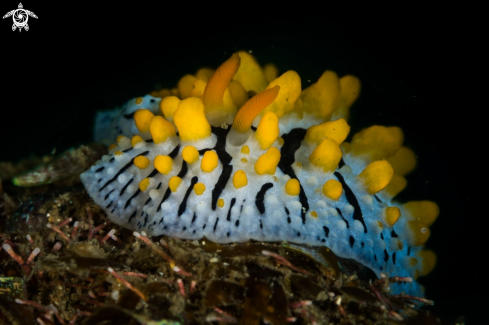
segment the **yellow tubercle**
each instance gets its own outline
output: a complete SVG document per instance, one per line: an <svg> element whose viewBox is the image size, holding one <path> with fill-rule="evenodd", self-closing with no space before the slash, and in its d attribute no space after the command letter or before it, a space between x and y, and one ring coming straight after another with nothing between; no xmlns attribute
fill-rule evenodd
<svg viewBox="0 0 489 325"><path fill-rule="evenodd" d="M182 181L182 179L181 178L177 176L174 176L170 178L168 186L172 192L176 192Z"/></svg>
<svg viewBox="0 0 489 325"><path fill-rule="evenodd" d="M164 98L173 94L171 92L169 89L162 89L160 90L155 90L150 92L150 95L154 97L160 98Z"/></svg>
<svg viewBox="0 0 489 325"><path fill-rule="evenodd" d="M270 82L266 89L270 89L277 85L280 86L280 91L276 99L267 107L263 110L262 115L267 112L274 112L279 118L293 110L297 99L298 99L301 93L301 80L297 72L291 70L286 72L279 77Z"/></svg>
<svg viewBox="0 0 489 325"><path fill-rule="evenodd" d="M260 144L261 149L268 149L275 141L279 135L279 125L278 118L276 114L272 112L267 112L261 119L259 124L255 133L256 138Z"/></svg>
<svg viewBox="0 0 489 325"><path fill-rule="evenodd" d="M225 203L223 198L219 198L217 202L218 207L223 208L225 204Z"/></svg>
<svg viewBox="0 0 489 325"><path fill-rule="evenodd" d="M108 150L112 150L116 148L118 146L115 144L111 144L110 146L109 144Z"/></svg>
<svg viewBox="0 0 489 325"><path fill-rule="evenodd" d="M204 184L202 183L198 183L194 185L193 189L196 195L201 195L205 192L206 188Z"/></svg>
<svg viewBox="0 0 489 325"><path fill-rule="evenodd" d="M415 154L413 150L407 147L403 146L397 151L394 155L387 159L393 168L395 173L402 176L406 175L414 169L416 165L416 158Z"/></svg>
<svg viewBox="0 0 489 325"><path fill-rule="evenodd" d="M186 162L190 164L196 162L199 158L199 153L197 149L193 146L186 146L182 151L182 157Z"/></svg>
<svg viewBox="0 0 489 325"><path fill-rule="evenodd" d="M155 144L161 143L167 140L168 138L176 135L176 131L174 125L166 120L161 116L154 116L150 123L149 130Z"/></svg>
<svg viewBox="0 0 489 325"><path fill-rule="evenodd" d="M384 190L383 191L391 198L395 197L395 196L403 190L407 185L407 179L402 176L400 176L396 174L394 174L391 180Z"/></svg>
<svg viewBox="0 0 489 325"><path fill-rule="evenodd" d="M320 167L326 172L330 172L334 171L337 167L341 159L342 155L341 149L334 139L327 138L322 141L314 150L309 157L310 163L318 167Z"/></svg>
<svg viewBox="0 0 489 325"><path fill-rule="evenodd" d="M237 170L233 176L233 184L236 189L246 186L248 183L246 173L242 170Z"/></svg>
<svg viewBox="0 0 489 325"><path fill-rule="evenodd" d="M368 193L374 194L385 188L388 185L394 174L393 168L391 166L386 160L379 160L371 163L358 175L359 179L363 182Z"/></svg>
<svg viewBox="0 0 489 325"><path fill-rule="evenodd" d="M204 110L204 106L199 98L193 97L189 97L189 98L182 100L179 105L173 116L174 122L178 130L181 141L200 140L209 137L211 134L211 127L205 116Z"/></svg>
<svg viewBox="0 0 489 325"><path fill-rule="evenodd" d="M322 193L328 198L336 201L340 198L343 192L342 184L338 181L333 179L331 179L326 182L325 183L322 188Z"/></svg>
<svg viewBox="0 0 489 325"><path fill-rule="evenodd" d="M240 133L244 133L250 130L253 121L260 112L269 105L275 100L280 90L280 86L276 86L260 93L251 98L243 105L234 118L233 127L236 131Z"/></svg>
<svg viewBox="0 0 489 325"><path fill-rule="evenodd" d="M147 157L143 156L137 156L134 160L134 165L140 169L144 169L148 167L150 163L150 161Z"/></svg>
<svg viewBox="0 0 489 325"><path fill-rule="evenodd" d="M154 114L150 111L146 109L138 109L134 114L134 119L136 126L140 132L148 132L151 121L154 116Z"/></svg>
<svg viewBox="0 0 489 325"><path fill-rule="evenodd" d="M257 174L262 175L267 174L274 175L281 156L280 150L274 147L270 147L268 151L259 157L254 166L254 169Z"/></svg>
<svg viewBox="0 0 489 325"><path fill-rule="evenodd" d="M135 103L138 105L142 103L143 99L142 97L138 97L137 99L136 97Z"/></svg>
<svg viewBox="0 0 489 325"><path fill-rule="evenodd" d="M319 145L323 139L328 138L334 139L339 146L345 139L349 135L350 127L344 118L337 119L339 120L325 122L318 125L311 126L307 131L304 139L307 143Z"/></svg>
<svg viewBox="0 0 489 325"><path fill-rule="evenodd" d="M421 270L420 274L421 276L425 276L429 274L434 268L436 264L437 260L437 256L436 255L433 251L429 250L423 250L418 253L418 254L422 259L421 266Z"/></svg>
<svg viewBox="0 0 489 325"><path fill-rule="evenodd" d="M209 68L201 68L196 72L195 76L196 78L201 80L205 82L209 82L208 81L214 72L214 70Z"/></svg>
<svg viewBox="0 0 489 325"><path fill-rule="evenodd" d="M150 178L146 178L142 180L139 184L139 188L142 192L146 191L146 190L150 183Z"/></svg>
<svg viewBox="0 0 489 325"><path fill-rule="evenodd" d="M278 137L277 140L278 144L281 146L285 145L284 144L284 139L282 137Z"/></svg>
<svg viewBox="0 0 489 325"><path fill-rule="evenodd" d="M119 135L116 139L116 141L118 145L123 147L126 146L126 145L131 143L130 139L123 135Z"/></svg>
<svg viewBox="0 0 489 325"><path fill-rule="evenodd" d="M213 171L218 165L218 157L216 152L212 150L210 151L206 151L201 161L201 167L202 171L209 173Z"/></svg>
<svg viewBox="0 0 489 325"><path fill-rule="evenodd" d="M239 51L238 54L241 59L241 63L238 70L235 75L233 79L239 81L248 92L253 91L251 92L257 93L262 92L268 84L264 73L262 69L256 60L252 55L247 52L243 51Z"/></svg>
<svg viewBox="0 0 489 325"><path fill-rule="evenodd" d="M154 167L162 174L166 175L171 172L173 164L173 160L171 157L162 155L157 155L154 160Z"/></svg>
<svg viewBox="0 0 489 325"><path fill-rule="evenodd" d="M382 159L386 159L394 155L401 147L404 136L402 130L398 127L387 127L375 125L362 130L354 135L351 142L351 153L357 155L368 156L369 158L368 162Z"/></svg>
<svg viewBox="0 0 489 325"><path fill-rule="evenodd" d="M143 138L141 136L137 135L133 136L131 140L131 144L133 147L138 143L144 142Z"/></svg>
<svg viewBox="0 0 489 325"><path fill-rule="evenodd" d="M116 151L114 154L114 156L122 156L124 153L123 152L119 150L120 151Z"/></svg>
<svg viewBox="0 0 489 325"><path fill-rule="evenodd" d="M241 152L241 153L245 154L249 154L250 152L249 146L248 145L244 145L243 147L242 145Z"/></svg>
<svg viewBox="0 0 489 325"><path fill-rule="evenodd" d="M229 93L232 100L236 108L239 108L244 105L244 104L249 98L249 94L239 82L235 80L231 80L228 87Z"/></svg>
<svg viewBox="0 0 489 325"><path fill-rule="evenodd" d="M418 263L418 260L417 259L413 257L409 257L408 261L408 265L411 267L416 267Z"/></svg>
<svg viewBox="0 0 489 325"><path fill-rule="evenodd" d="M240 161L244 163L247 163L249 161L245 158L241 158L241 160Z"/></svg>
<svg viewBox="0 0 489 325"><path fill-rule="evenodd" d="M192 75L188 74L187 74L179 80L178 85L177 85L180 96L181 99L185 99L189 97L193 88L193 86L197 78Z"/></svg>
<svg viewBox="0 0 489 325"><path fill-rule="evenodd" d="M384 209L384 219L386 223L390 226L393 226L398 220L401 215L401 212L399 208L397 207L388 207Z"/></svg>
<svg viewBox="0 0 489 325"><path fill-rule="evenodd" d="M190 95L192 97L201 97L203 94L206 86L206 82L202 80L198 79L194 82Z"/></svg>
<svg viewBox="0 0 489 325"><path fill-rule="evenodd" d="M278 77L278 69L275 64L271 63L270 63L263 65L263 72L265 76L266 81L270 83Z"/></svg>
<svg viewBox="0 0 489 325"><path fill-rule="evenodd" d="M310 216L316 219L318 218L318 215L316 211L311 211L310 215L312 215Z"/></svg>
<svg viewBox="0 0 489 325"><path fill-rule="evenodd" d="M169 96L162 99L159 104L160 111L163 115L168 121L173 121L173 117L174 113L177 109L181 101L178 97L174 96Z"/></svg>
<svg viewBox="0 0 489 325"><path fill-rule="evenodd" d="M438 205L432 201L424 200L422 201L409 201L403 205L403 209L406 213L406 218L409 220L416 220L422 223L428 227L432 225L437 218L440 211Z"/></svg>
<svg viewBox="0 0 489 325"><path fill-rule="evenodd" d="M384 228L382 222L378 221L377 222L377 226L381 229L383 229Z"/></svg>
<svg viewBox="0 0 489 325"><path fill-rule="evenodd" d="M285 189L285 190L288 195L295 196L299 195L300 191L300 183L297 179L293 178L294 179L290 179L286 182Z"/></svg>
<svg viewBox="0 0 489 325"><path fill-rule="evenodd" d="M235 53L227 60L219 66L210 78L207 83L202 97L202 101L205 108L205 115L211 120L215 119L219 120L224 116L232 112L225 111L236 109L235 107L225 107L224 102L224 94L231 80L239 68L241 60L239 56Z"/></svg>
<svg viewBox="0 0 489 325"><path fill-rule="evenodd" d="M310 114L315 114L315 116L324 120L329 120L334 112L339 107L340 91L340 83L337 74L332 71L325 71L316 83L312 85L302 93L302 110Z"/></svg>
<svg viewBox="0 0 489 325"><path fill-rule="evenodd" d="M430 235L430 229L424 224L416 220L411 220L406 223L406 240L410 246L420 246L424 244L428 239Z"/></svg>
<svg viewBox="0 0 489 325"><path fill-rule="evenodd" d="M340 79L340 96L338 109L335 113L347 119L349 118L349 109L359 96L361 87L360 81L357 77L350 75L346 75Z"/></svg>

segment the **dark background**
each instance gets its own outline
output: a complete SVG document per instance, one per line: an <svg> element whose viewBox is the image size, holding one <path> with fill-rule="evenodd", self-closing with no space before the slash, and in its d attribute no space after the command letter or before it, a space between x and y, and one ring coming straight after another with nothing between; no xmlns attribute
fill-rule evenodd
<svg viewBox="0 0 489 325"><path fill-rule="evenodd" d="M432 228L432 236L427 245L438 254L438 266L428 277L419 279L426 286L426 296L435 301L435 306L428 308L450 322L462 314L469 323L475 323L488 301L485 295L483 228L478 222L485 218L483 204L473 196L478 192L474 184L481 181L476 173L478 161L472 159L476 144L473 108L461 106L454 100L461 92L459 85L465 82L452 71L463 69L464 61L450 55L458 45L453 32L445 22L434 20L437 15L414 12L404 20L396 16L392 19L366 16L359 20L349 17L346 10L315 14L313 7L305 15L293 8L283 13L240 3L237 10L229 6L227 15L208 9L195 8L189 3L178 9L163 2L160 6L137 4L130 7L89 5L75 7L51 6L30 1L23 3L25 9L33 11L40 19L29 18L30 31L11 32L12 18L0 21L1 58L0 119L0 160L16 161L31 154L44 155L56 148L57 152L91 141L94 115L97 110L114 108L132 98L146 94L158 83L165 87L173 87L185 73L193 73L201 66L217 67L235 51L249 49L262 65L273 61L282 73L291 69L299 73L304 87L317 80L324 70L331 69L341 75L354 74L362 81L362 93L352 110L351 120L352 134L372 124L401 126L404 131L406 145L414 149L418 156L418 168L408 177L409 187L398 197L401 201L425 199L434 200L440 205L441 215ZM18 2L4 1L0 7L1 15L17 7Z"/></svg>

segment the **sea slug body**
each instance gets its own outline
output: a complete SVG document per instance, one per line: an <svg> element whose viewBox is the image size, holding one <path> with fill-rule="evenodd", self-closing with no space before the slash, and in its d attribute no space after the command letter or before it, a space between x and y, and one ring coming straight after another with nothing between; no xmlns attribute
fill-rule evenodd
<svg viewBox="0 0 489 325"><path fill-rule="evenodd" d="M325 71L317 82L302 91L300 77L295 71L288 71L278 77L275 66L261 67L251 55L239 51L215 70L201 69L194 75L183 76L175 89L156 92L132 100L120 110L100 114L96 126L96 140L110 139L117 142L109 146L109 153L80 176L92 199L105 210L110 220L124 227L152 235L166 235L187 239L207 238L218 243L244 242L252 239L262 241L282 241L328 247L338 256L353 259L372 269L379 276L383 272L388 275L417 277L428 274L436 263L436 255L423 247L430 234L429 228L440 212L436 203L429 201L413 201L402 204L392 200L408 184L404 176L415 168L416 160L413 151L403 145L403 131L396 127L372 126L354 135L350 142L345 142L350 130L348 123L349 109L359 95L360 83L356 77L349 75L340 78L332 71ZM391 284L391 291L422 295L422 287L417 282Z"/></svg>

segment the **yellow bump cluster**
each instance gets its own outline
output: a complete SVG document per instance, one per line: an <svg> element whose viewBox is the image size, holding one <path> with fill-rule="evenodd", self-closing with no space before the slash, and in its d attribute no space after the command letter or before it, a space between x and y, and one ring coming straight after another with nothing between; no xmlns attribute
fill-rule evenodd
<svg viewBox="0 0 489 325"><path fill-rule="evenodd" d="M204 184L202 183L198 183L194 185L193 189L197 196L198 195L202 195L204 192L206 188Z"/></svg>
<svg viewBox="0 0 489 325"><path fill-rule="evenodd" d="M355 101L359 95L361 86L359 79L357 77L350 75L346 75L340 79L340 86L341 90L339 102L339 106L336 112L337 113L347 119L348 119L349 115L349 108Z"/></svg>
<svg viewBox="0 0 489 325"><path fill-rule="evenodd" d="M311 154L309 158L310 163L316 166L320 167L326 172L330 172L334 171L337 167L342 157L342 153L340 148L335 140L328 138L322 141L314 150Z"/></svg>
<svg viewBox="0 0 489 325"><path fill-rule="evenodd" d="M337 74L332 71L325 71L316 83L304 90L302 94L302 109L309 114L315 114L317 118L321 118L324 120L329 120L334 112L339 107L340 91L340 83Z"/></svg>
<svg viewBox="0 0 489 325"><path fill-rule="evenodd" d="M177 176L174 176L170 178L169 183L169 187L172 192L176 192L178 188L182 181L182 179L181 178Z"/></svg>
<svg viewBox="0 0 489 325"><path fill-rule="evenodd" d="M146 191L146 190L150 183L150 178L146 178L142 180L139 184L139 188L142 192Z"/></svg>
<svg viewBox="0 0 489 325"><path fill-rule="evenodd" d="M393 168L395 173L399 175L406 175L414 169L416 165L416 157L414 152L412 149L403 146L392 156L387 160L391 164Z"/></svg>
<svg viewBox="0 0 489 325"><path fill-rule="evenodd" d="M209 137L211 134L211 127L205 116L204 106L199 98L193 97L189 97L189 98L182 100L179 105L173 116L174 120L179 132L179 135L182 141L200 140Z"/></svg>
<svg viewBox="0 0 489 325"><path fill-rule="evenodd" d="M193 87L193 85L197 79L197 78L192 75L188 74L187 74L180 79L177 85L178 90L181 98L184 99L189 98Z"/></svg>
<svg viewBox="0 0 489 325"><path fill-rule="evenodd" d="M271 175L275 174L276 168L279 162L281 155L280 150L274 147L270 147L267 152L259 157L254 166L255 172L260 175L267 174Z"/></svg>
<svg viewBox="0 0 489 325"><path fill-rule="evenodd" d="M299 195L300 191L300 184L298 180L296 179L290 179L286 182L285 189L286 193L292 196L296 196Z"/></svg>
<svg viewBox="0 0 489 325"><path fill-rule="evenodd" d="M230 81L228 88L230 97L231 97L233 103L236 108L240 108L249 98L249 96L247 92L242 85L238 81L232 80ZM225 95L226 97L226 92L225 91ZM225 100L227 98L225 97L224 97Z"/></svg>
<svg viewBox="0 0 489 325"><path fill-rule="evenodd" d="M177 109L181 101L178 97L174 96L170 96L163 98L160 102L159 107L161 112L165 118L169 121L173 121L173 117L174 113Z"/></svg>
<svg viewBox="0 0 489 325"><path fill-rule="evenodd" d="M137 99L136 97L135 103L138 105L142 103L143 99L142 97L138 97Z"/></svg>
<svg viewBox="0 0 489 325"><path fill-rule="evenodd" d="M149 131L149 127L152 119L155 115L150 111L146 109L140 109L136 111L134 115L134 119L136 126L140 132L145 132Z"/></svg>
<svg viewBox="0 0 489 325"><path fill-rule="evenodd" d="M418 254L422 259L420 276L425 276L433 270L436 264L437 260L436 254L433 251L429 250L423 250L418 253Z"/></svg>
<svg viewBox="0 0 489 325"><path fill-rule="evenodd" d="M385 160L381 160L379 161L375 161L369 164L359 175L359 177L363 182L365 186L368 193L374 194L385 188L388 185L394 174L393 169L389 163Z"/></svg>
<svg viewBox="0 0 489 325"><path fill-rule="evenodd" d="M304 140L309 143L319 145L323 139L328 138L335 140L338 145L342 143L346 138L350 130L350 126L349 126L344 118L337 119L339 120L325 122L321 124L312 126L307 130Z"/></svg>
<svg viewBox="0 0 489 325"><path fill-rule="evenodd" d="M218 157L216 152L212 150L213 151L207 151L205 152L201 162L201 167L202 171L209 173L213 171L218 165Z"/></svg>
<svg viewBox="0 0 489 325"><path fill-rule="evenodd" d="M124 153L121 151L116 151L114 154L114 156L122 156Z"/></svg>
<svg viewBox="0 0 489 325"><path fill-rule="evenodd" d="M147 157L143 156L137 156L134 160L134 165L140 169L144 169L148 167L150 163L150 161Z"/></svg>
<svg viewBox="0 0 489 325"><path fill-rule="evenodd" d="M275 64L271 63L270 63L263 65L263 72L267 81L270 82L271 82L277 78L278 76L278 69Z"/></svg>
<svg viewBox="0 0 489 325"><path fill-rule="evenodd" d="M316 211L311 211L310 215L314 218L317 219L318 217L318 215Z"/></svg>
<svg viewBox="0 0 489 325"><path fill-rule="evenodd" d="M275 141L279 135L279 125L278 118L276 114L272 112L267 112L262 118L255 133L256 138L260 144L261 149L268 149Z"/></svg>
<svg viewBox="0 0 489 325"><path fill-rule="evenodd" d="M396 174L394 174L391 180L387 186L384 190L385 193L391 198L395 197L395 196L403 190L407 185L407 179L402 176L400 176Z"/></svg>
<svg viewBox="0 0 489 325"><path fill-rule="evenodd" d="M263 111L263 113L270 112L274 112L279 118L293 110L295 106L295 104L301 93L301 80L297 72L293 71L287 71L278 78L270 82L270 83L267 87L267 89L271 88L277 85L280 86L280 91L276 99L267 107Z"/></svg>
<svg viewBox="0 0 489 325"><path fill-rule="evenodd" d="M108 148L108 150L112 150L118 146L115 144L111 144Z"/></svg>
<svg viewBox="0 0 489 325"><path fill-rule="evenodd" d="M333 200L338 200L342 194L343 190L341 183L339 181L332 179L330 179L323 185L322 190L323 194L327 197Z"/></svg>
<svg viewBox="0 0 489 325"><path fill-rule="evenodd" d="M167 175L172 169L173 164L173 160L170 156L159 155L155 157L154 162L154 167L161 173L165 175Z"/></svg>
<svg viewBox="0 0 489 325"><path fill-rule="evenodd" d="M416 220L423 224L427 226L431 226L434 222L438 216L440 211L438 206L435 202L429 201L423 200L425 201L410 201L404 204L403 207L404 211L406 211L406 217L410 220Z"/></svg>
<svg viewBox="0 0 489 325"><path fill-rule="evenodd" d="M404 136L402 130L398 127L387 127L375 125L362 130L354 135L351 142L351 150L354 155L368 155L372 161L389 158L397 152L401 147Z"/></svg>
<svg viewBox="0 0 489 325"><path fill-rule="evenodd" d="M149 130L155 144L161 143L165 141L170 137L176 135L175 127L161 116L154 116L150 123Z"/></svg>
<svg viewBox="0 0 489 325"><path fill-rule="evenodd" d="M385 221L389 226L393 226L398 220L401 215L400 209L397 207L388 207L384 209L384 215Z"/></svg>
<svg viewBox="0 0 489 325"><path fill-rule="evenodd" d="M233 176L233 184L236 189L246 186L248 183L247 177L245 172L242 170L237 170Z"/></svg>
<svg viewBox="0 0 489 325"><path fill-rule="evenodd" d="M219 198L217 202L217 205L221 208L225 207L224 206L224 200L223 198Z"/></svg>
<svg viewBox="0 0 489 325"><path fill-rule="evenodd" d="M182 156L184 160L188 163L192 163L196 162L199 158L199 153L197 149L193 146L186 146L182 151Z"/></svg>
<svg viewBox="0 0 489 325"><path fill-rule="evenodd" d="M409 245L414 246L420 246L424 244L428 239L430 235L430 230L427 226L416 220L413 220L406 223L407 227L407 238L406 238Z"/></svg>
<svg viewBox="0 0 489 325"><path fill-rule="evenodd" d="M138 143L144 142L143 138L141 136L137 135L135 135L131 140L131 144L133 147Z"/></svg>
<svg viewBox="0 0 489 325"><path fill-rule="evenodd" d="M252 55L247 52L243 51L239 51L238 54L241 60L240 66L233 79L240 82L247 91L253 91L254 93L258 93L264 90L268 83L262 69L256 60Z"/></svg>

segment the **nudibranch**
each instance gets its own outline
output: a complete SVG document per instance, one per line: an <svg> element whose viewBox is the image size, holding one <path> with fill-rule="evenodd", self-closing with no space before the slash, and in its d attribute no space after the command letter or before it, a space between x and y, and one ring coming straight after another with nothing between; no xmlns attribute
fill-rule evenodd
<svg viewBox="0 0 489 325"><path fill-rule="evenodd" d="M349 109L359 95L361 82L351 74L339 78L335 72L325 71L316 83L302 91L300 76L294 71L288 71L279 76L275 65L261 66L248 52L237 52L214 71L206 68L183 77L176 88L160 90L132 100L119 110L100 114L96 126L96 139L101 142L108 137L117 142L109 146L109 153L82 175L81 180L94 202L105 210L110 220L124 227L152 235L165 235L186 239L206 238L219 243L245 242L251 239L259 241L283 241L314 246L327 246L338 256L355 260L372 269L377 275L408 276L415 278L428 274L436 264L436 255L423 247L430 234L430 228L440 212L437 204L430 201L412 201L402 204L392 199L408 185L404 176L415 168L416 162L414 152L403 144L403 131L397 127L371 126L354 135L350 142L345 142L350 130L348 123ZM417 282L391 284L391 291L422 295L422 287Z"/></svg>

